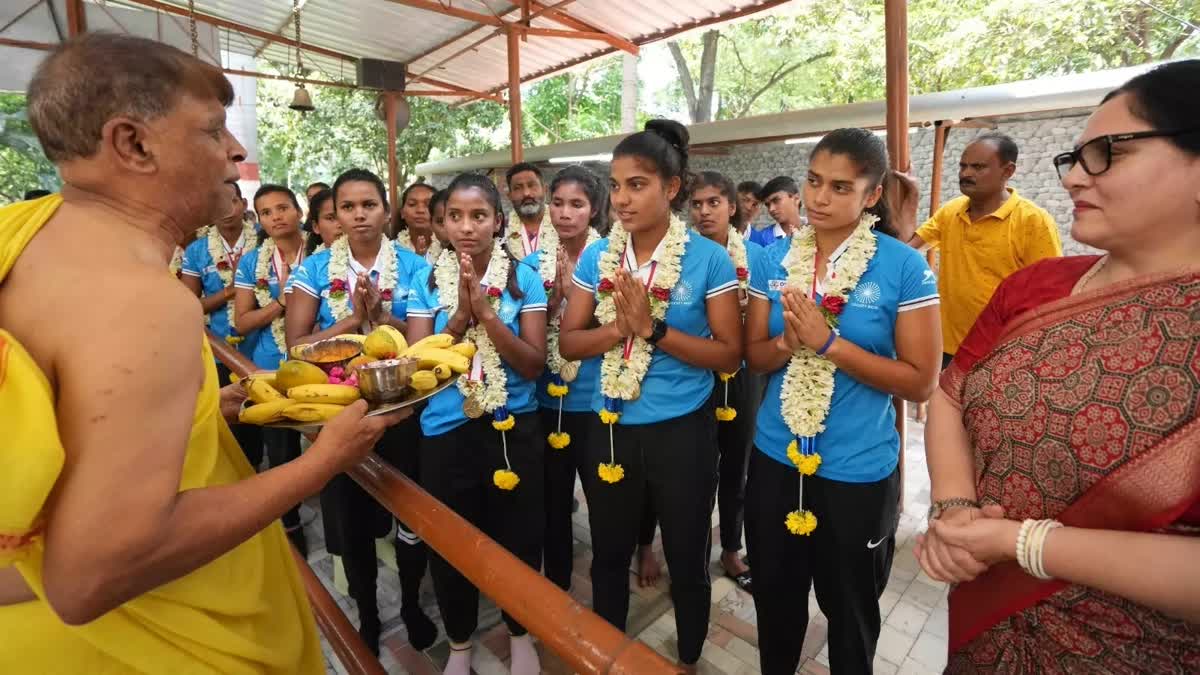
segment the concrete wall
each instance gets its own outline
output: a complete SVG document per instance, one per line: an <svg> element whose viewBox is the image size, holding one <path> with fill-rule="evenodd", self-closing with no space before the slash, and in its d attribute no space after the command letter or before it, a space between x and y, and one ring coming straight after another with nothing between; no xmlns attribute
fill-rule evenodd
<svg viewBox="0 0 1200 675"><path fill-rule="evenodd" d="M1062 187L1051 161L1053 156L1072 147L1086 121L1087 110L1037 118L997 122L997 130L1012 136L1020 148L1018 166L1011 184L1023 196L1032 200L1050 212L1060 226L1065 254L1080 254L1092 250L1070 238L1070 229L1072 205L1069 196ZM801 179L813 144L772 143L731 146L726 155L694 155L690 167L695 171L709 170L723 172L736 183L747 180L765 182L772 177L783 174ZM923 190L920 218L927 218L934 134L931 128L917 130L909 135L914 169ZM959 128L950 132L944 154L942 203L959 195L957 180L958 160L967 143L983 130ZM431 176L433 184L443 188L450 181L450 175ZM603 175L608 167L603 163L591 163L588 167ZM764 210L755 225L765 225L770 221ZM547 178L557 171L558 167L549 167Z"/></svg>

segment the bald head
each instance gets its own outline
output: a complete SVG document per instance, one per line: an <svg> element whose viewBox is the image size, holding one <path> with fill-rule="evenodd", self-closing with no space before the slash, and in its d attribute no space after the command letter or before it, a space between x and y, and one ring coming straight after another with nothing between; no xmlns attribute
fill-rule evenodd
<svg viewBox="0 0 1200 675"><path fill-rule="evenodd" d="M82 34L64 43L44 60L37 70L27 93L29 120L48 158L55 162L90 157L96 152L106 123L119 116L147 123L162 117L172 110L185 93L199 100L216 100L223 108L233 102L233 88L219 69L164 43L128 35L102 32Z"/></svg>

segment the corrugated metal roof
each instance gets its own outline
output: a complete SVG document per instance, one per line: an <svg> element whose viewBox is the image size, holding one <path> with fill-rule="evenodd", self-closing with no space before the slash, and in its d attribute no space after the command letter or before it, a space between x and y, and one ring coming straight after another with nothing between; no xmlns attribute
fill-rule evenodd
<svg viewBox="0 0 1200 675"><path fill-rule="evenodd" d="M476 92L499 92L507 86L507 46L503 28L407 5L404 0L307 0L301 8L302 44L357 58L367 57L408 63L413 92L442 87L414 79L421 75ZM742 16L783 4L784 0L691 0L685 1L593 0L530 1L533 27L560 31L593 29L636 44L654 41L704 24ZM591 39L530 35L520 46L520 70L523 82L616 50L610 43ZM291 0L196 0L195 9L199 13L290 38L294 37ZM230 51L285 64L295 63L295 49L223 28L222 44ZM496 17L509 23L521 19L520 4L506 0L415 0L416 4L434 4ZM355 64L333 56L304 50L304 66L317 70L321 79L352 80ZM158 0L163 4L185 9L187 0ZM117 0L129 4L154 5L140 0Z"/></svg>

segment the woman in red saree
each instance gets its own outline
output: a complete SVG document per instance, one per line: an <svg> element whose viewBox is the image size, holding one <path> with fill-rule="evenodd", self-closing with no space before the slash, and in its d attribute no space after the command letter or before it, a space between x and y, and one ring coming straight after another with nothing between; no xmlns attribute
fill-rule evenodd
<svg viewBox="0 0 1200 675"><path fill-rule="evenodd" d="M926 435L933 503L929 532L918 540L917 554L925 571L933 578L958 584L950 594L949 673L1200 673L1200 334L1200 96L1200 60L1174 62L1139 76L1108 96L1089 120L1077 148L1054 159L1076 206L1071 235L1107 254L1046 260L1016 273L1002 284L946 372L932 402ZM1046 530L1025 524L1045 520Z"/></svg>

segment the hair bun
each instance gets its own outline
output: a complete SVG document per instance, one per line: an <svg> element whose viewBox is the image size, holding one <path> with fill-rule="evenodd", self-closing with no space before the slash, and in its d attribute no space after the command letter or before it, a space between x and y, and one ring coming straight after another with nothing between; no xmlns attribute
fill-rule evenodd
<svg viewBox="0 0 1200 675"><path fill-rule="evenodd" d="M669 119L655 119L647 122L644 128L646 132L652 133L661 137L682 154L686 157L688 153L690 137L688 130L683 124Z"/></svg>

